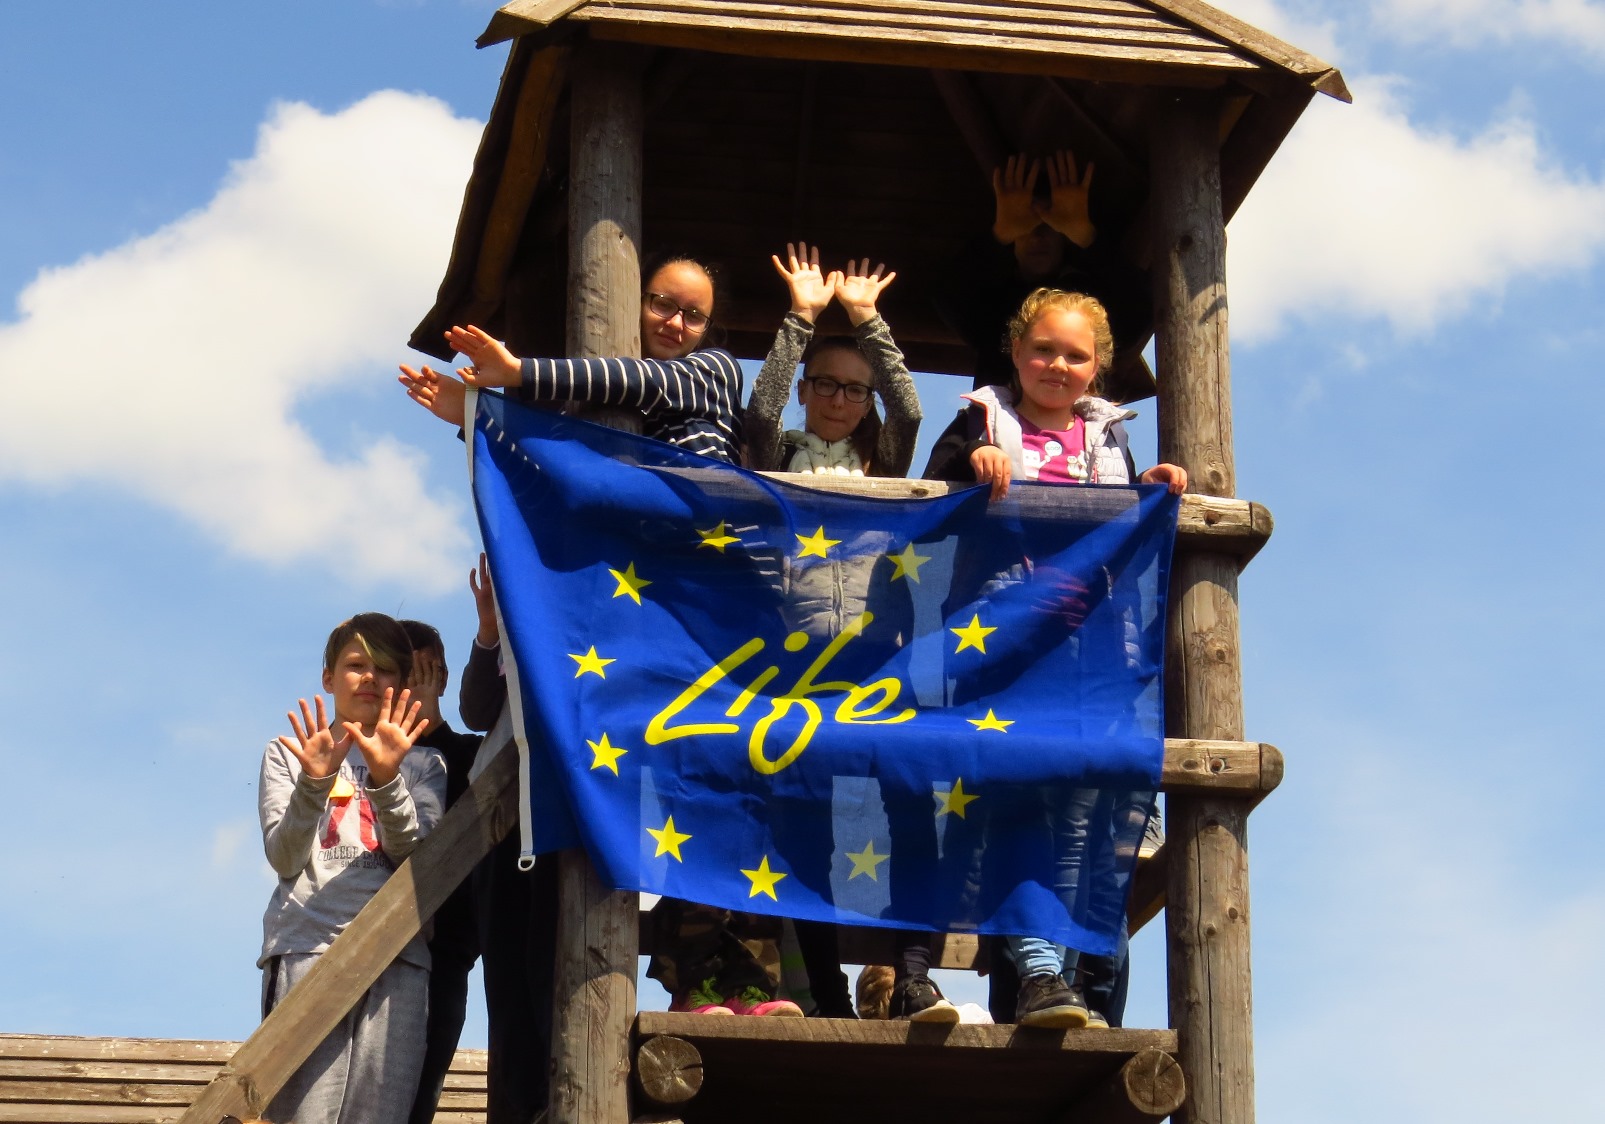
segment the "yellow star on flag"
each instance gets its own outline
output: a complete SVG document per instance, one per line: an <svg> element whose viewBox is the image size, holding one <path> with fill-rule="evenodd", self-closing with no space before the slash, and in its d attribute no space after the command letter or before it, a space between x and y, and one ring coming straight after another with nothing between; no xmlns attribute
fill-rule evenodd
<svg viewBox="0 0 1605 1124"><path fill-rule="evenodd" d="M849 881L861 875L865 875L878 882L877 868L879 863L886 861L890 856L875 853L872 839L866 846L860 853L844 852L851 861L854 867L848 877Z"/></svg>
<svg viewBox="0 0 1605 1124"><path fill-rule="evenodd" d="M960 642L955 650L955 654L972 647L985 654L985 638L998 629L994 626L982 626L976 613L969 624L961 628L952 628L948 630L960 638Z"/></svg>
<svg viewBox="0 0 1605 1124"><path fill-rule="evenodd" d="M725 522L721 521L716 527L710 530L696 529L702 540L698 545L699 549L703 547L711 547L723 554L727 545L739 543L740 539L727 533Z"/></svg>
<svg viewBox="0 0 1605 1124"><path fill-rule="evenodd" d="M774 888L777 882L787 876L784 872L770 871L767 855L762 857L758 870L741 869L741 873L748 877L752 884L749 897L755 897L762 892L774 900L778 901Z"/></svg>
<svg viewBox="0 0 1605 1124"><path fill-rule="evenodd" d="M920 580L918 571L920 566L931 559L927 556L921 556L916 553L912 542L905 546L904 550L896 554L890 554L886 556L894 565L894 572L890 580L894 581L904 577L917 584Z"/></svg>
<svg viewBox="0 0 1605 1124"><path fill-rule="evenodd" d="M937 810L938 817L951 812L962 818L966 818L965 810L968 804L979 798L977 795L964 793L962 786L962 778L957 778L949 792L934 791L935 797L941 801L941 806Z"/></svg>
<svg viewBox="0 0 1605 1124"><path fill-rule="evenodd" d="M626 749L611 745L607 734L603 733L599 742L587 740L587 744L593 752L593 763L590 769L607 768L616 776L620 774L617 763L618 759L627 753Z"/></svg>
<svg viewBox="0 0 1605 1124"><path fill-rule="evenodd" d="M806 557L813 556L821 558L828 558L828 548L839 544L841 540L833 540L825 537L822 524L811 536L796 535L802 547L797 557Z"/></svg>
<svg viewBox="0 0 1605 1124"><path fill-rule="evenodd" d="M578 666L574 678L578 678L587 673L591 673L605 679L605 666L617 660L613 658L603 658L598 656L596 649L593 645L585 654L576 654L570 653L569 657L577 662Z"/></svg>
<svg viewBox="0 0 1605 1124"><path fill-rule="evenodd" d="M1014 720L1004 720L997 717L990 707L985 717L981 719L968 719L967 721L976 727L978 731L989 731L1006 732L1008 727L1014 724Z"/></svg>
<svg viewBox="0 0 1605 1124"><path fill-rule="evenodd" d="M633 562L631 562L623 573L615 569L609 569L609 573L618 581L618 585L613 595L614 598L629 596L637 605L641 605L640 590L653 583L636 575Z"/></svg>
<svg viewBox="0 0 1605 1124"><path fill-rule="evenodd" d="M662 829L646 828L647 832L658 842L653 858L669 854L677 861L684 861L680 852L680 845L689 840L693 836L676 830L672 815L669 815Z"/></svg>

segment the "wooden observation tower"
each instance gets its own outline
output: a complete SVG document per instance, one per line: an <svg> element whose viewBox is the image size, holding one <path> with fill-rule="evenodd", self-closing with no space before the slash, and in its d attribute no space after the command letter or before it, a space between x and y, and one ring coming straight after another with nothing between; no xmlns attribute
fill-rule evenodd
<svg viewBox="0 0 1605 1124"><path fill-rule="evenodd" d="M513 0L495 15L479 44L514 41L469 183L446 277L412 345L439 355L443 327L477 322L526 355L639 355L640 257L655 250L687 250L724 267L719 317L738 356L763 356L784 305L767 256L791 238L892 263L902 278L882 304L913 369L970 375L975 356L934 311L930 289L991 214L990 173L1009 152L1068 149L1097 164L1093 218L1129 264L1151 278L1154 372L1129 347L1111 396L1158 398L1160 459L1185 466L1195 493L1184 501L1173 578L1167 653L1166 847L1139 873L1131 909L1133 927L1165 909L1170 1028L1151 1030L1018 1031L1014 1027L706 1017L636 1011L637 897L603 888L582 855L564 856L551 1119L554 1124L750 1120L1140 1121L1172 1116L1189 1124L1250 1124L1254 1117L1247 842L1248 812L1281 778L1281 754L1244 738L1237 601L1238 572L1271 533L1265 509L1235 498L1225 279L1225 225L1314 94L1349 99L1336 69L1197 0ZM493 764L299 987L245 1044L183 1119L198 1124L258 1111L514 819L516 758L505 726L487 741ZM942 963L966 964L974 945L948 940Z"/></svg>

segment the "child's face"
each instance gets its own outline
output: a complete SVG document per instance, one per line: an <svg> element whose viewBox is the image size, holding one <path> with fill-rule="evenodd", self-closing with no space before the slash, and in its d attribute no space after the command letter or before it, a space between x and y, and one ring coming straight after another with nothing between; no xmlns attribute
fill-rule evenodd
<svg viewBox="0 0 1605 1124"><path fill-rule="evenodd" d="M401 685L398 672L379 669L363 645L354 639L340 653L333 666L323 672L323 689L333 695L336 719L348 720L368 728L378 721L386 688L399 692Z"/></svg>
<svg viewBox="0 0 1605 1124"><path fill-rule="evenodd" d="M850 401L845 387L863 387L866 391L872 386L873 376L867 361L855 350L833 347L815 357L798 387L798 399L805 409L805 428L826 442L834 442L849 436L865 417L872 406L868 397L859 402ZM831 380L817 385L813 379ZM820 387L832 390L828 397Z"/></svg>
<svg viewBox="0 0 1605 1124"><path fill-rule="evenodd" d="M1057 412L1066 410L1087 392L1097 373L1096 341L1092 325L1082 312L1053 309L1039 316L1013 346L1013 359L1020 381L1022 397L1039 410Z"/></svg>
<svg viewBox="0 0 1605 1124"><path fill-rule="evenodd" d="M649 359L666 360L682 358L701 345L706 330L688 331L683 310L692 310L710 318L713 313L713 285L707 274L691 262L672 262L657 270L645 283L641 329L643 354ZM678 308L666 316L653 309L651 294L667 299L660 303L672 302Z"/></svg>

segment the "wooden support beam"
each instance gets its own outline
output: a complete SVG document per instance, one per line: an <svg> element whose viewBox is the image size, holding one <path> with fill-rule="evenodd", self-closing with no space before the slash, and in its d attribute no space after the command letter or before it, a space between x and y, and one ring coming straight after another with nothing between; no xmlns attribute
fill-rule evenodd
<svg viewBox="0 0 1605 1124"><path fill-rule="evenodd" d="M982 177L989 182L993 171L1002 166L1013 147L1002 133L995 119L977 92L968 74L954 70L935 69L931 71L933 82L946 107L953 122L978 164Z"/></svg>
<svg viewBox="0 0 1605 1124"><path fill-rule="evenodd" d="M1218 144L1220 107L1214 98L1182 96L1160 104L1150 136L1157 372L1160 391L1160 458L1186 466L1194 489L1229 498L1235 491L1225 287L1225 239ZM1254 1110L1246 824L1249 804L1216 796L1177 792L1167 799L1169 1009L1188 1086L1185 1107L1174 1117L1182 1124L1253 1124ZM1192 552L1180 555L1173 569L1166 686L1167 732L1188 738L1240 740L1243 726L1237 594L1238 560L1226 553Z"/></svg>
<svg viewBox="0 0 1605 1124"><path fill-rule="evenodd" d="M1065 1123L1095 1121L1099 1124L1143 1124L1164 1119L1181 1107L1185 1098L1186 1083L1181 1066L1168 1054L1150 1047L1135 1054L1114 1074L1077 1105L1073 1113L1064 1117Z"/></svg>
<svg viewBox="0 0 1605 1124"><path fill-rule="evenodd" d="M644 1096L655 1105L667 1108L680 1105L692 1099L702 1087L704 1075L702 1057L694 1045L684 1039L669 1035L656 1035L643 1042L637 1051L635 1071L638 1085Z"/></svg>
<svg viewBox="0 0 1605 1124"><path fill-rule="evenodd" d="M319 960L225 1065L181 1119L181 1124L215 1124L228 1114L244 1119L258 1117L281 1087L346 1014L480 860L517 820L518 753L505 720L486 740L486 746L498 745L483 773L352 921Z"/></svg>
<svg viewBox="0 0 1605 1124"><path fill-rule="evenodd" d="M1209 495L1188 494L1182 498L1177 531L1177 550L1227 554L1246 564L1268 540L1274 528L1274 521L1268 509L1254 502ZM972 486L938 481L867 477L829 476L768 472L763 475L820 490L892 498L925 498L945 495Z"/></svg>
<svg viewBox="0 0 1605 1124"><path fill-rule="evenodd" d="M588 42L577 47L573 62L569 218L569 354L583 357L640 355L640 265L644 54L626 46ZM554 976L553 1075L549 1113L551 1124L616 1124L629 1119L630 1028L635 1012L637 894L609 890L583 851L570 851L560 856L558 940ZM588 412L593 421L640 433L639 411Z"/></svg>

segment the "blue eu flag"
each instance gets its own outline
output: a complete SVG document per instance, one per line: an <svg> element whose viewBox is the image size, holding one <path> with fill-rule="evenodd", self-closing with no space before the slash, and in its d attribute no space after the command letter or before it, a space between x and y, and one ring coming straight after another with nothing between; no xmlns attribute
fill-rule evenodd
<svg viewBox="0 0 1605 1124"><path fill-rule="evenodd" d="M638 437L481 393L471 435L472 484L508 646L506 657L525 753L527 851L584 845L605 882L725 908L884 927L1038 935L1088 952L1111 952L1162 760L1161 675L1166 590L1178 502L1161 487L1079 487L1019 484L997 504L980 488L928 499L878 498L793 486Z"/></svg>

